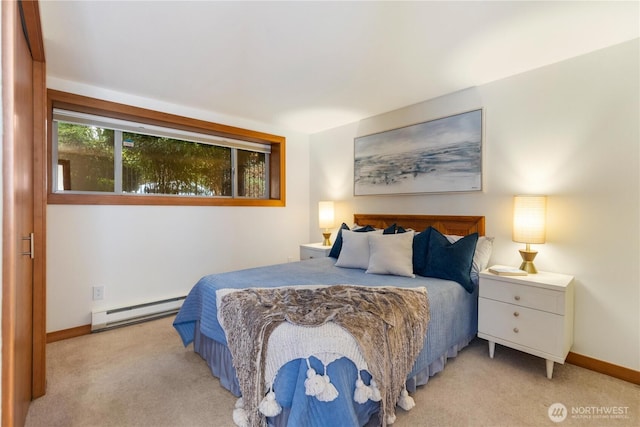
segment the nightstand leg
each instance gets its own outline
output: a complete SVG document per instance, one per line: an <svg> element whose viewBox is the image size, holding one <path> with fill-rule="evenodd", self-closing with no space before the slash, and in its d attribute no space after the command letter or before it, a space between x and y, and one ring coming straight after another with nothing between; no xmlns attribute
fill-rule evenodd
<svg viewBox="0 0 640 427"><path fill-rule="evenodd" d="M488 341L489 347L489 352L490 358L494 358L495 346L495 342L491 341Z"/></svg>
<svg viewBox="0 0 640 427"><path fill-rule="evenodd" d="M548 379L552 379L553 372L554 366L554 361L546 359L546 369L547 377Z"/></svg>

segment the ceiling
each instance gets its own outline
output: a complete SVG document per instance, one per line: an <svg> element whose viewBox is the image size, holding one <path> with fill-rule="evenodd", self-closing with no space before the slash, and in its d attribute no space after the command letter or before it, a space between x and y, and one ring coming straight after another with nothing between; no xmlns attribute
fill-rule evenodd
<svg viewBox="0 0 640 427"><path fill-rule="evenodd" d="M328 2L106 1L61 1L39 0L48 78L60 79L236 117L306 133L318 132L473 86L480 85L639 37L639 2L523 2L519 1L487 2Z"/></svg>

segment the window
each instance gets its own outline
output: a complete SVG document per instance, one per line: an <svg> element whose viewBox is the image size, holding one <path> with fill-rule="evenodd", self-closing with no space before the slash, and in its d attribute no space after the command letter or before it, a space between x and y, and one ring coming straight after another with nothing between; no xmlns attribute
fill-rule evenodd
<svg viewBox="0 0 640 427"><path fill-rule="evenodd" d="M54 140L57 136L57 170L56 177L58 182L54 184L56 191L86 191L115 192L114 181L114 131L106 129L81 125L54 122Z"/></svg>
<svg viewBox="0 0 640 427"><path fill-rule="evenodd" d="M51 185L49 196L49 203L106 204L246 205L253 206L284 206L283 178L284 138L121 105L49 90L50 103ZM78 104L69 104L65 98L71 98ZM95 108L96 104L109 110Z"/></svg>

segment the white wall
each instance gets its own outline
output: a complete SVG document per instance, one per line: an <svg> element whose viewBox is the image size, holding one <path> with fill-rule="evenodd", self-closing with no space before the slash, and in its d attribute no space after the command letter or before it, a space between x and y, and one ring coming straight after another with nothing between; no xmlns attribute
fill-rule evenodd
<svg viewBox="0 0 640 427"><path fill-rule="evenodd" d="M308 149L308 136L228 117L61 80L49 79L47 87L107 100L279 135L286 136L286 207L189 207L48 205L47 213L47 333L89 324L92 310L118 307L187 294L196 281L205 274L297 260L299 256L299 244L309 242ZM95 284L105 286L105 299L100 301L92 301L92 288Z"/></svg>
<svg viewBox="0 0 640 427"><path fill-rule="evenodd" d="M488 84L428 101L311 136L310 234L317 233L317 200L336 199L339 219L351 224L353 213L481 214L486 216L487 235L496 236L492 262L517 265L521 262L518 249L524 246L511 241L511 212L513 194L548 194L547 244L534 246L539 252L535 262L538 269L575 275L575 332L573 352L640 371L640 205L639 42L636 40ZM484 107L485 117L484 160L483 169L484 191L475 193L401 196L353 197L353 138L473 109Z"/></svg>
<svg viewBox="0 0 640 427"><path fill-rule="evenodd" d="M520 245L510 241L512 195L522 193L548 193L548 242L538 247L537 268L576 276L575 343L571 351L640 371L640 255L639 102L639 44L637 40L499 81L432 100L318 134L308 136L234 118L49 78L48 87L107 100L287 136L287 207L281 208L77 206L53 205L48 206L47 283L47 332L88 324L93 309L114 307L185 294L200 276L210 273L286 261L298 257L298 244L321 239L317 223L317 200L336 199L338 219L349 223L354 212L375 213L485 214L488 234L497 237L492 262L518 265ZM476 193L353 198L353 137L461 112L480 107L485 109L484 190ZM91 300L91 286L105 285L105 300L96 302Z"/></svg>

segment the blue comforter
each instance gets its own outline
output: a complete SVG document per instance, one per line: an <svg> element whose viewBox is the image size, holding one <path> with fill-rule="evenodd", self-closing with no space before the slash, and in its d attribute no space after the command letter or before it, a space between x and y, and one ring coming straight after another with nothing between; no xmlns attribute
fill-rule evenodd
<svg viewBox="0 0 640 427"><path fill-rule="evenodd" d="M185 346L193 341L197 333L226 346L226 337L218 321L216 303L216 290L224 288L268 287L325 284L349 284L375 286L394 286L410 288L425 286L428 293L431 316L424 347L416 361L407 383L410 391L415 390L416 385L426 384L429 377L443 368L447 358L453 356L477 334L477 286L471 294L456 282L418 276L414 278L386 275L367 274L362 270L336 267L334 258L319 258L309 260L205 276L192 288L174 322L174 326L180 335ZM354 365L346 359L340 359L329 366L329 375L339 389L340 397L334 402L320 402L303 394L306 364L293 361L281 369L274 385L280 404L286 409L289 426L349 426L364 425L376 410L375 405L370 401L362 405L354 402L352 398L356 372Z"/></svg>

